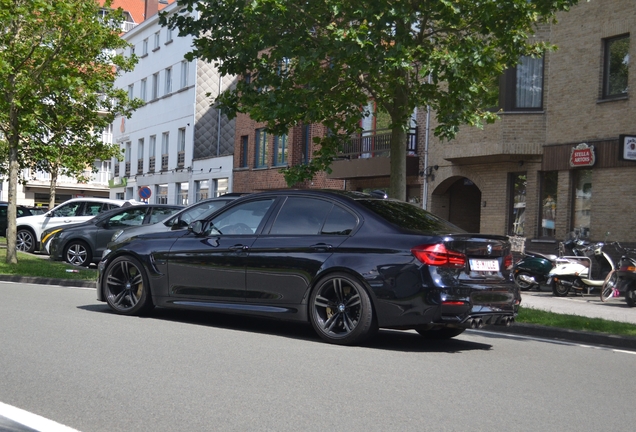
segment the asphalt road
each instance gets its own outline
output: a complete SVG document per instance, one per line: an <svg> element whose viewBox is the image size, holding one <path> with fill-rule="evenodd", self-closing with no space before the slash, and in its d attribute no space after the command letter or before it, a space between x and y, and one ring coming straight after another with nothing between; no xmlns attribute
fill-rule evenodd
<svg viewBox="0 0 636 432"><path fill-rule="evenodd" d="M636 414L632 407L636 354L632 352L469 330L455 340L439 342L424 341L414 332L383 331L365 347L340 347L322 343L309 326L210 314L158 310L149 318L124 317L111 314L106 306L95 301L95 290L1 282L0 287L0 402L80 431L316 431L335 430L358 431L454 431L458 430L555 431L604 431L633 430Z"/></svg>

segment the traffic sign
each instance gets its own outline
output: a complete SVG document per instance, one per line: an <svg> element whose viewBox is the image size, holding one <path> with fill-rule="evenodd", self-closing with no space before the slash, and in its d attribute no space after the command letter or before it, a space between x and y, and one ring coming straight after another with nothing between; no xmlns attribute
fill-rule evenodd
<svg viewBox="0 0 636 432"><path fill-rule="evenodd" d="M150 198L152 194L152 193L151 189L147 186L143 186L138 189L138 193L140 198L146 200Z"/></svg>

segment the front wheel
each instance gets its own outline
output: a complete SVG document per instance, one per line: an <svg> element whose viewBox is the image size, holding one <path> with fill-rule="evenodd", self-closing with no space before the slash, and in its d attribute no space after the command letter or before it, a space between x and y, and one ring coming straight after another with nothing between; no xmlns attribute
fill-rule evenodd
<svg viewBox="0 0 636 432"><path fill-rule="evenodd" d="M520 289L520 290L525 291L532 289L535 285L538 286L538 285L531 283L524 279L533 277L527 272L523 272L523 271L518 273L514 275L514 280L516 284Z"/></svg>
<svg viewBox="0 0 636 432"><path fill-rule="evenodd" d="M366 291L360 283L349 275L342 273L330 275L319 281L310 298L309 306L310 320L313 327L320 337L330 343L344 345L358 344L371 337L377 328L375 323L371 301Z"/></svg>
<svg viewBox="0 0 636 432"><path fill-rule="evenodd" d="M34 234L30 230L24 229L17 230L16 247L17 251L33 253L35 249L36 243Z"/></svg>
<svg viewBox="0 0 636 432"><path fill-rule="evenodd" d="M78 266L89 266L91 262L92 258L92 254L90 248L86 243L79 241L73 241L67 246L65 250L64 257L65 261L73 265Z"/></svg>
<svg viewBox="0 0 636 432"><path fill-rule="evenodd" d="M614 293L616 288L616 285L618 280L618 276L615 270L612 270L607 276L601 288L600 297L602 302L607 302L610 298L614 297Z"/></svg>
<svg viewBox="0 0 636 432"><path fill-rule="evenodd" d="M124 256L115 259L106 269L103 282L104 296L108 304L113 311L119 314L126 315L141 315L151 309L153 306L149 289L148 279L142 265L137 259L128 256Z"/></svg>
<svg viewBox="0 0 636 432"><path fill-rule="evenodd" d="M559 297L563 297L567 296L570 288L559 281L555 281L553 284L553 295Z"/></svg>

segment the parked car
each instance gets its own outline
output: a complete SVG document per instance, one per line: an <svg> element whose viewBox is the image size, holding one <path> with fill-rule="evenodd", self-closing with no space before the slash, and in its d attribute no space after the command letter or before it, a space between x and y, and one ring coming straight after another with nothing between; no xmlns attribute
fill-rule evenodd
<svg viewBox="0 0 636 432"><path fill-rule="evenodd" d="M17 249L26 252L32 252L39 249L39 243L41 236L43 230L61 225L83 222L90 219L104 211L118 208L128 203L127 205L138 204L143 204L138 202L100 198L76 198L67 201L57 206L43 214L21 217L17 223Z"/></svg>
<svg viewBox="0 0 636 432"><path fill-rule="evenodd" d="M0 202L0 236L5 237L8 224L7 214L8 204L7 202ZM32 213L29 208L24 206L18 205L16 208L16 217L18 218L26 216L30 216Z"/></svg>
<svg viewBox="0 0 636 432"><path fill-rule="evenodd" d="M149 233L185 229L193 221L204 218L231 202L240 197L246 195L242 193L230 193L218 197L205 199L189 206L173 216L163 221L159 224L142 226L130 228L123 228L115 232L111 241L116 242L126 241L133 237Z"/></svg>
<svg viewBox="0 0 636 432"><path fill-rule="evenodd" d="M155 306L252 315L295 321L309 321L319 336L332 344L357 344L372 336L378 328L413 329L426 338L450 338L459 335L467 328L492 324L509 325L517 312L521 298L518 289L509 277L513 263L509 240L504 236L468 233L412 204L359 193L339 191L303 191L282 190L254 194L238 199L202 220L192 222L187 230L159 232L132 237L127 241L110 245L99 265L97 297L118 314L135 315L146 313Z"/></svg>
<svg viewBox="0 0 636 432"><path fill-rule="evenodd" d="M51 259L57 261L65 261L71 264L81 266L87 266L93 263L97 263L110 240L114 232L124 227L131 227L155 224L182 209L184 206L157 204L123 207L105 212L83 223L60 226L46 230L42 233L41 252L50 254Z"/></svg>

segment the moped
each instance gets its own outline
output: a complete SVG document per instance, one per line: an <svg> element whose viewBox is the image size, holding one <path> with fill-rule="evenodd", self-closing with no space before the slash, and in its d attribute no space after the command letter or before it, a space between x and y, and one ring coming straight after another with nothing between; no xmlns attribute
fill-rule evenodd
<svg viewBox="0 0 636 432"><path fill-rule="evenodd" d="M602 287L609 273L616 268L612 259L603 249L606 243L598 242L598 243L578 249L583 252L583 256L578 256L568 257L569 262L557 265L549 274L547 283L552 286L553 295L560 297L567 296L570 291L577 293L582 293L586 291L588 295L591 290Z"/></svg>
<svg viewBox="0 0 636 432"><path fill-rule="evenodd" d="M612 297L617 297L624 293L626 302L629 307L636 307L636 249L623 247L617 240L613 244L618 252L622 255L615 269L607 275L601 291L601 300L605 302Z"/></svg>

